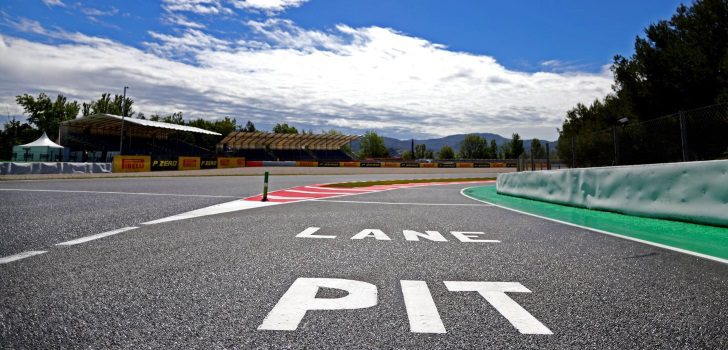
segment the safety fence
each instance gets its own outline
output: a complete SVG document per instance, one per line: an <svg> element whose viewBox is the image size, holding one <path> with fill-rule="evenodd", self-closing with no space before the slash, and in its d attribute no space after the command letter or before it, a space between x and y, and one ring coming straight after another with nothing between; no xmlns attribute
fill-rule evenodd
<svg viewBox="0 0 728 350"><path fill-rule="evenodd" d="M485 161L471 161L465 162L459 161L423 162L401 161L247 161L242 157L219 157L213 158L191 157L161 158L150 156L115 156L113 163L114 172L135 172L177 170L191 170L225 168L252 167L331 167L354 168L514 168L518 165L515 160L506 160L497 162ZM545 168L545 163L540 162L536 165L540 168Z"/></svg>
<svg viewBox="0 0 728 350"><path fill-rule="evenodd" d="M592 167L601 166L680 162L722 159L728 159L728 103L724 103L676 113L646 120L636 120L626 117L617 120L614 125L599 131L571 136L562 136L559 141L558 156L571 167Z"/></svg>
<svg viewBox="0 0 728 350"><path fill-rule="evenodd" d="M182 170L218 169L227 168L237 168L246 166L245 158L241 157L217 157L213 158L191 157L182 156L178 157L131 156L115 156L113 160L113 172L138 172L159 171Z"/></svg>

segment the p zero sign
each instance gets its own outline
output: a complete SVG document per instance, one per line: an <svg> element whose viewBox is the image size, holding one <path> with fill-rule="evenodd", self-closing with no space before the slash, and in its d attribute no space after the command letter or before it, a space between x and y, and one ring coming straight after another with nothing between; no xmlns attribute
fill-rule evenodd
<svg viewBox="0 0 728 350"><path fill-rule="evenodd" d="M200 157L179 157L178 164L178 170L199 170L200 168Z"/></svg>
<svg viewBox="0 0 728 350"><path fill-rule="evenodd" d="M113 161L113 172L149 172L151 169L150 165L151 161L150 156L114 156Z"/></svg>

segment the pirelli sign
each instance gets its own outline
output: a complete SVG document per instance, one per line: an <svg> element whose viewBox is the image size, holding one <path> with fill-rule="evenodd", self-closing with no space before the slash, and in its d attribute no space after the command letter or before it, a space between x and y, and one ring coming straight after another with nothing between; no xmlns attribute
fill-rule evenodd
<svg viewBox="0 0 728 350"><path fill-rule="evenodd" d="M114 156L113 161L113 172L119 173L124 172L147 172L151 171L151 161L150 156Z"/></svg>

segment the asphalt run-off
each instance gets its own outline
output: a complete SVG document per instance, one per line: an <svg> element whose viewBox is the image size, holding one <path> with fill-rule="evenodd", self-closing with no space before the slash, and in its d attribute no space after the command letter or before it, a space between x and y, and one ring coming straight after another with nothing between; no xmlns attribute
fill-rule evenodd
<svg viewBox="0 0 728 350"><path fill-rule="evenodd" d="M267 202L261 202L261 177L215 177L64 180L0 182L0 216L0 346L10 348L429 348L725 348L728 343L728 267L709 244L673 247L671 242L653 242L652 231L636 238L604 226L594 228L568 222L568 217L547 218L543 208L506 207L509 203L469 198L467 188L492 186L492 182L455 181L342 188L324 186L333 182L396 179L403 175L273 176ZM475 175L451 173L443 176L463 178ZM619 221L615 226L648 224ZM434 178L431 173L403 177Z"/></svg>

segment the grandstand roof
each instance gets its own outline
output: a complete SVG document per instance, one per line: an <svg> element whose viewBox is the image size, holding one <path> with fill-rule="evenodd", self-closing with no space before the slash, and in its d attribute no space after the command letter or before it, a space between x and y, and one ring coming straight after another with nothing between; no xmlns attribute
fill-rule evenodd
<svg viewBox="0 0 728 350"><path fill-rule="evenodd" d="M226 146L231 149L261 149L266 148L282 150L291 149L330 150L337 150L349 143L359 138L359 136L352 135L312 134L282 134L258 132L253 132L237 131L229 134L218 143L218 147Z"/></svg>
<svg viewBox="0 0 728 350"><path fill-rule="evenodd" d="M144 134L152 134L178 132L187 132L221 136L220 133L215 132L195 127L155 121L125 117L124 120L128 133L137 135ZM122 123L122 117L117 115L105 114L96 114L62 122L61 125L69 127L80 127L82 128L89 127L97 129L110 129L119 131Z"/></svg>

